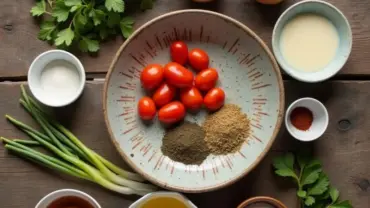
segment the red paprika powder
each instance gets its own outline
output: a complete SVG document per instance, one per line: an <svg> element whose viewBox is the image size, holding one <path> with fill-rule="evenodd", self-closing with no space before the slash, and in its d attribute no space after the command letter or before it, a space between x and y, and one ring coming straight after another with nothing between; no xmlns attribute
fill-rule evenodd
<svg viewBox="0 0 370 208"><path fill-rule="evenodd" d="M304 131L308 130L311 126L313 121L313 116L312 112L308 109L304 107L298 107L294 109L293 109L290 115L290 119L293 126L300 130Z"/></svg>

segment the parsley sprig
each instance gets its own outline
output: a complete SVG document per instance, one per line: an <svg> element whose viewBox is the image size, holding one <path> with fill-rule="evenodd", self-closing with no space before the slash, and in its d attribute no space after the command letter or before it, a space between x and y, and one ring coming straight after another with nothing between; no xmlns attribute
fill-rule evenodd
<svg viewBox="0 0 370 208"><path fill-rule="evenodd" d="M352 206L348 200L344 201L339 201L339 191L331 186L328 176L323 172L321 162L306 155L297 155L296 159L292 153L288 153L274 159L273 165L275 169L275 173L280 176L285 177L289 177L293 179L298 186L297 195L302 203L302 207L317 208L352 208Z"/></svg>
<svg viewBox="0 0 370 208"><path fill-rule="evenodd" d="M112 36L115 36L120 33L126 38L132 34L134 22L133 18L124 15L125 7L125 2L122 0L38 0L33 8L31 8L31 15L37 17L44 17L40 25L40 30L38 36L40 40L48 41L60 48L65 49L76 46L83 52L97 52L100 47L100 42ZM141 0L141 10L150 9L153 7L153 0Z"/></svg>

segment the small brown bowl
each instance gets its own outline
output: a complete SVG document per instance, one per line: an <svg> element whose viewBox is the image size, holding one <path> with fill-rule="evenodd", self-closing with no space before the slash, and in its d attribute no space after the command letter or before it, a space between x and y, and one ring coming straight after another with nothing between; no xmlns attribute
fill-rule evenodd
<svg viewBox="0 0 370 208"><path fill-rule="evenodd" d="M252 205L254 203L266 203L270 204L275 207L278 208L287 208L287 206L285 205L280 201L276 199L270 197L264 196L256 196L258 197L253 197L246 200L240 204L237 208L247 208L247 206Z"/></svg>

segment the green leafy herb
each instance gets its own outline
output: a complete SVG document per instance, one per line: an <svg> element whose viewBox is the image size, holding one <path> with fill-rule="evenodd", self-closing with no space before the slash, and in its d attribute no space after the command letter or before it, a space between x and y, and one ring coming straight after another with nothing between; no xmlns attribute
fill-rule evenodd
<svg viewBox="0 0 370 208"><path fill-rule="evenodd" d="M307 196L305 199L304 203L306 204L304 205L311 206L315 203L315 198L314 198L311 196Z"/></svg>
<svg viewBox="0 0 370 208"><path fill-rule="evenodd" d="M66 6L70 7L73 6L82 5L82 1L80 0L65 0L64 2Z"/></svg>
<svg viewBox="0 0 370 208"><path fill-rule="evenodd" d="M44 0L41 1L36 3L36 4L33 8L32 6L30 13L31 11L32 16L39 16L43 15L46 11L46 5Z"/></svg>
<svg viewBox="0 0 370 208"><path fill-rule="evenodd" d="M301 201L302 207L317 208L353 208L349 201L338 201L339 195L339 191L336 189L330 186L330 182L328 176L324 173L323 173L320 161L312 158L310 156L301 154L296 156L291 153L286 153L285 155L274 158L273 164L276 174L283 177L289 177L293 179L296 183L298 187L297 195ZM296 166L295 162L299 163Z"/></svg>
<svg viewBox="0 0 370 208"><path fill-rule="evenodd" d="M71 44L73 40L75 35L71 28L67 28L61 31L57 34L57 39L55 41L55 45L59 46L60 45L65 44L67 46L71 45Z"/></svg>
<svg viewBox="0 0 370 208"><path fill-rule="evenodd" d="M42 40L51 40L52 38L52 34L55 30L56 29L56 25L51 21L44 21L40 26L40 31L38 37L38 38Z"/></svg>
<svg viewBox="0 0 370 208"><path fill-rule="evenodd" d="M321 173L318 180L317 181L313 186L308 189L308 195L314 196L321 195L328 190L329 183L329 179L328 178L325 174Z"/></svg>
<svg viewBox="0 0 370 208"><path fill-rule="evenodd" d="M79 47L81 51L85 52L89 51L91 52L95 52L99 50L99 43L98 41L89 39L89 38L84 37L80 40L79 45Z"/></svg>
<svg viewBox="0 0 370 208"><path fill-rule="evenodd" d="M329 190L330 196L332 201L335 202L338 200L339 196L339 191L336 189L332 187L330 187L330 192Z"/></svg>
<svg viewBox="0 0 370 208"><path fill-rule="evenodd" d="M67 7L63 1L57 1L53 9L52 10L52 16L56 18L57 20L57 22L63 22L67 20L69 15L70 8L68 6Z"/></svg>
<svg viewBox="0 0 370 208"><path fill-rule="evenodd" d="M286 156L275 158L275 159L273 164L276 169L275 173L280 176L285 177L292 177L298 180L298 178L295 173L294 170L293 166L294 164L294 155L290 153L289 153L285 155Z"/></svg>
<svg viewBox="0 0 370 208"><path fill-rule="evenodd" d="M67 49L76 45L82 52L97 52L101 41L121 33L124 38L128 38L132 34L134 22L133 18L124 15L125 7L125 0L42 0L38 0L32 8L30 12L32 16L39 17L43 16L40 26L40 31L38 35L39 40L43 40L55 45L59 48ZM153 7L153 0L141 0L141 9L148 9Z"/></svg>
<svg viewBox="0 0 370 208"><path fill-rule="evenodd" d="M125 38L128 38L133 31L133 27L134 21L132 18L128 17L124 18L120 21L120 27L122 34Z"/></svg>
<svg viewBox="0 0 370 208"><path fill-rule="evenodd" d="M108 10L109 11L120 12L124 12L125 6L124 1L122 0L105 0L105 6Z"/></svg>
<svg viewBox="0 0 370 208"><path fill-rule="evenodd" d="M352 206L348 200L344 201L332 204L327 207L328 208L352 208Z"/></svg>

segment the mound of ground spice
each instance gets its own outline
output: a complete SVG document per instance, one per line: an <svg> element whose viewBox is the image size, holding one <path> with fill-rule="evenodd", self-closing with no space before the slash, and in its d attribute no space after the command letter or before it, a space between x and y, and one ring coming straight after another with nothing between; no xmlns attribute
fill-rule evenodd
<svg viewBox="0 0 370 208"><path fill-rule="evenodd" d="M238 151L243 143L249 135L250 128L250 124L249 120L246 115L241 111L240 107L234 104L225 104L220 110L212 114L208 115L204 123L203 124L203 128L206 133L205 140L207 145L212 153L218 155L232 153Z"/></svg>
<svg viewBox="0 0 370 208"><path fill-rule="evenodd" d="M174 128L167 131L164 136L161 147L162 153L170 158L175 161L184 163L185 164L201 164L207 157L210 154L209 149L204 141L205 133L201 127L197 124L185 121L185 122Z"/></svg>

